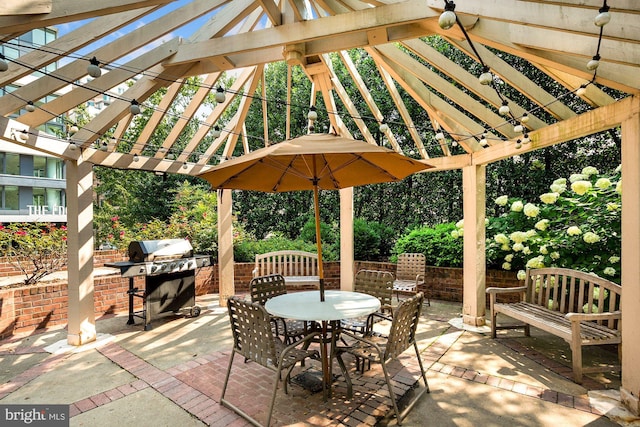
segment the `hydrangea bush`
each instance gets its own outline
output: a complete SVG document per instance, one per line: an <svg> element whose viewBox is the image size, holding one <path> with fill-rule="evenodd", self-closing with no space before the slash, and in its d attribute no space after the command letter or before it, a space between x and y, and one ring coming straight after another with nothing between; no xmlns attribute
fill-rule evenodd
<svg viewBox="0 0 640 427"><path fill-rule="evenodd" d="M594 273L620 284L621 220L621 203L622 181L619 166L611 176L605 176L592 167L585 167L580 174L573 174L568 179L562 178L555 180L549 187L549 192L540 195L538 200L529 200L503 195L495 199L500 216L486 219L486 249L488 266L508 270L518 271L518 277L523 280L525 268L564 267ZM458 222L458 230L451 234L457 237L462 236L462 223Z"/></svg>

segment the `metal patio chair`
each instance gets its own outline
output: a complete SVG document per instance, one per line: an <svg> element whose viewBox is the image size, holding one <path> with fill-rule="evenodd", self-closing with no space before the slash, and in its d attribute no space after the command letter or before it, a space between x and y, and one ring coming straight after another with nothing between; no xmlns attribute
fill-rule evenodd
<svg viewBox="0 0 640 427"><path fill-rule="evenodd" d="M264 306L267 300L276 296L282 295L287 293L286 283L284 277L278 273L269 275L254 277L250 282L250 293L252 302L256 302ZM276 335L282 335L286 344L292 344L300 339L308 333L318 329L315 325L302 321L290 319L285 319L275 316L270 317L275 326Z"/></svg>
<svg viewBox="0 0 640 427"><path fill-rule="evenodd" d="M380 300L381 306L379 312L391 315L392 311L392 286L394 278L391 272L364 269L358 271L355 276L354 287L354 291L367 294L374 296ZM384 319L380 316L375 316L372 314L361 318L347 319L341 321L341 329L351 331L364 335L373 328L373 324Z"/></svg>
<svg viewBox="0 0 640 427"><path fill-rule="evenodd" d="M283 381L285 395L288 393L288 386L291 372L297 362L302 362L308 358L319 358L318 350L309 350L297 348L320 335L316 332L312 333L295 343L287 346L273 333L270 316L264 307L258 303L246 301L237 297L232 297L227 300L230 323L234 342L223 387L220 401L222 405L232 410L256 426L263 426L259 422L237 406L225 399L226 392L235 355L238 354L244 357L246 361L253 361L275 372L273 383L273 389L267 419L265 426L270 426L276 394L282 371L286 371L286 375Z"/></svg>
<svg viewBox="0 0 640 427"><path fill-rule="evenodd" d="M388 337L382 337L369 334L364 337L347 331L341 332L355 341L352 345L345 347L336 347L335 354L346 381L349 399L352 395L352 386L342 355L347 352L356 357L357 367L361 362L364 370L364 362L380 363L382 368L396 417L399 426L418 400L426 392L430 392L425 372L416 341L416 331L424 298L421 292L410 298L403 300L394 311L392 323ZM387 366L388 361L396 358L411 346L414 348L425 386L400 414Z"/></svg>
<svg viewBox="0 0 640 427"><path fill-rule="evenodd" d="M421 253L403 253L398 255L397 269L393 285L393 289L399 302L401 293L416 293L420 286L425 286L426 256ZM429 295L425 295L427 305L430 305Z"/></svg>

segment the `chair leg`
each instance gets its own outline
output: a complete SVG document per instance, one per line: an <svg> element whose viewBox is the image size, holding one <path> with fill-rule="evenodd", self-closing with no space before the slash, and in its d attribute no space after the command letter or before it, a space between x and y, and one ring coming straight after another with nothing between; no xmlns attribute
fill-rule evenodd
<svg viewBox="0 0 640 427"><path fill-rule="evenodd" d="M416 342L414 340L414 348L416 353L416 357L418 361L421 372L421 375L424 381L426 389L426 392L429 393L430 391L422 361L420 356L418 347Z"/></svg>
<svg viewBox="0 0 640 427"><path fill-rule="evenodd" d="M277 369L276 376L275 374L273 389L269 411L266 424L264 426L269 427L272 415L273 409L275 405L275 401L278 384L279 381L281 376L281 369Z"/></svg>
<svg viewBox="0 0 640 427"><path fill-rule="evenodd" d="M391 383L391 379L386 366L386 363L382 362L381 364L387 385L391 401L395 412L398 425L401 425L402 418L397 405L395 393L394 393L392 384ZM383 356L380 353L381 361Z"/></svg>
<svg viewBox="0 0 640 427"><path fill-rule="evenodd" d="M235 349L230 355L228 367L223 387L221 395L221 400L224 399L225 394L232 367L234 357L236 352L235 353ZM245 358L245 362L246 364L246 360Z"/></svg>
<svg viewBox="0 0 640 427"><path fill-rule="evenodd" d="M346 383L347 383L347 399L351 399L353 395L352 390L352 383L349 375L348 374L346 366L342 358L342 356L340 352L339 352L335 355L341 370Z"/></svg>

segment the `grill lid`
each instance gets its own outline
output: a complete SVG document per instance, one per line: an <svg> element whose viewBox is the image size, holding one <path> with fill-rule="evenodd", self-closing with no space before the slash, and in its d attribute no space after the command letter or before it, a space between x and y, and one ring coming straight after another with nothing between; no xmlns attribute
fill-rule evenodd
<svg viewBox="0 0 640 427"><path fill-rule="evenodd" d="M190 242L185 239L164 239L158 240L134 241L130 242L128 249L129 258L131 262L147 262L159 259L167 259L189 257L193 255L193 248Z"/></svg>

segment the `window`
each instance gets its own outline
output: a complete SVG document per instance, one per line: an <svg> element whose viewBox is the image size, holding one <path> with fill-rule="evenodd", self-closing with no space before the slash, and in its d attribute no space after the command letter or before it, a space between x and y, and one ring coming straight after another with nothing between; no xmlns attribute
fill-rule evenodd
<svg viewBox="0 0 640 427"><path fill-rule="evenodd" d="M7 210L19 210L19 192L17 186L0 186L0 209Z"/></svg>
<svg viewBox="0 0 640 427"><path fill-rule="evenodd" d="M4 174L13 175L20 175L20 159L18 154L12 153L0 153L0 173Z"/></svg>
<svg viewBox="0 0 640 427"><path fill-rule="evenodd" d="M33 176L36 177L45 177L46 175L46 157L34 156L33 159Z"/></svg>
<svg viewBox="0 0 640 427"><path fill-rule="evenodd" d="M36 206L41 206L46 205L45 189L43 188L33 188L33 195L32 200L33 200L32 204Z"/></svg>

